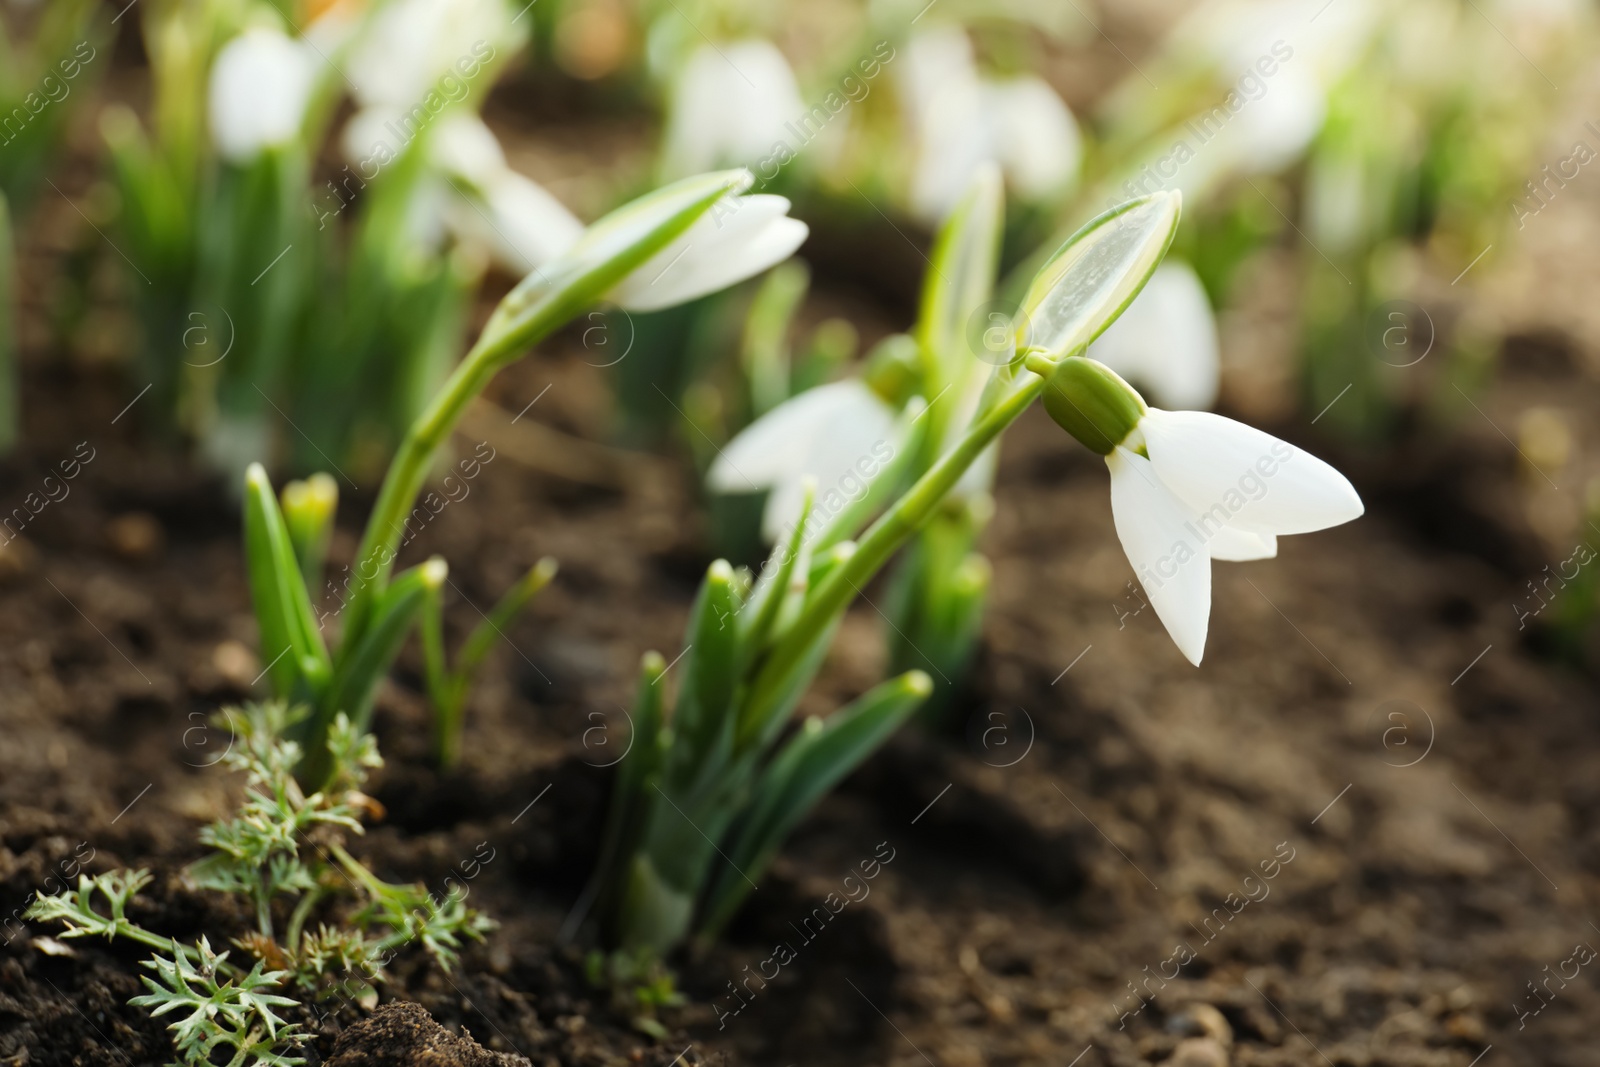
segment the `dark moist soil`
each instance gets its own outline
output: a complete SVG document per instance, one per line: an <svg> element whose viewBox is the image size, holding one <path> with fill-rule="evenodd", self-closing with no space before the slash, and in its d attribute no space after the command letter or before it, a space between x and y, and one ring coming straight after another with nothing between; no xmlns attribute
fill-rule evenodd
<svg viewBox="0 0 1600 1067"><path fill-rule="evenodd" d="M1599 1065L1597 971L1574 946L1600 946L1600 734L1593 639L1559 663L1542 620L1516 627L1528 581L1571 553L1561 511L1597 469L1595 357L1533 324L1506 352L1494 387L1447 426L1414 415L1394 448L1374 458L1307 434L1307 417L1258 389L1272 368L1251 363L1231 408L1348 470L1370 508L1359 523L1283 542L1278 560L1218 567L1206 664L1192 669L1137 597L1111 525L1105 469L1034 411L1007 436L988 550L996 578L975 680L945 732L907 731L851 778L799 829L715 951L674 962L690 1006L662 1014L667 1039L651 1039L583 978L582 947L557 947L557 934L591 867L635 668L646 648L673 654L710 548L686 466L539 439L506 422L538 396L537 420L589 441L607 440L608 378L570 341L506 371L455 446L468 455L487 437L497 457L407 550L407 562L439 551L452 565L448 619L454 639L534 560L554 555L562 571L492 655L471 700L462 768L441 776L430 768L416 649L406 650L374 722L387 762L372 786L387 815L352 846L382 877L442 887L478 860L468 899L503 925L447 976L417 956L398 961L376 1014L352 1006L313 1027L310 1062L483 1064L477 1045L539 1065L998 1065L1211 1064ZM75 870L152 869L131 917L161 933L224 944L249 924L237 908L181 884L199 826L229 811L241 784L215 764L229 739L206 725L218 707L245 699L259 671L232 493L140 432L136 386L93 360L124 353L131 326L101 315L58 360L36 314L28 325L24 445L0 463L0 518L74 457L82 470L0 555L0 1065L165 1064L173 1055L163 1025L130 1006L144 951L71 940L15 919L35 892L59 890ZM881 676L880 616L865 603L853 610L804 711L826 713ZM1566 412L1577 456L1546 485L1502 435L1533 404ZM1541 256L1530 232L1516 307L1548 322L1584 306L1571 256ZM582 208L589 146L543 148L518 161ZM1238 320L1294 321L1294 271L1263 269ZM67 258L93 236L59 197L37 210L48 258ZM376 484L362 475L343 501L334 563L347 563ZM834 295L867 338L905 320L855 293ZM26 299L49 304L53 265L22 272ZM406 1004L464 1039L452 1044Z"/></svg>
<svg viewBox="0 0 1600 1067"><path fill-rule="evenodd" d="M1113 535L1104 470L1034 412L1007 439L989 545L996 583L974 686L947 734L907 731L842 787L797 832L721 945L703 959L675 961L691 1006L665 1013L668 1039L652 1041L583 980L580 950L555 947L557 931L590 869L635 664L647 648L673 653L707 552L687 469L661 460L612 489L528 470L511 457L521 439L506 430L467 498L441 512L407 553L442 552L453 565L449 621L458 634L524 566L553 554L562 572L492 656L471 703L462 769L439 777L431 769L413 649L381 697L375 726L388 762L373 786L388 815L354 845L382 877L434 885L488 851L469 898L503 926L452 974L403 958L382 998L419 1004L449 1030L538 1064L1187 1064L1471 1064L1583 1064L1599 1062L1588 1024L1600 1009L1592 967L1571 978L1575 944L1600 944L1590 905L1600 864L1600 732L1592 674L1539 657L1508 606L1546 557L1519 517L1529 490L1514 453L1486 427L1415 433L1381 463L1277 427L1349 469L1371 510L1359 523L1284 542L1277 561L1219 566L1207 663L1194 670L1125 586L1132 576ZM132 917L163 933L224 943L247 925L238 910L180 884L200 824L228 810L240 783L213 763L228 740L204 726L209 712L246 696L258 665L231 495L118 419L132 393L111 374L61 364L28 373L25 445L0 468L0 500L18 505L62 459L90 454L66 498L43 509L0 560L0 903L8 916L73 870L145 866L157 875ZM0 960L0 1064L161 1064L172 1055L162 1026L132 1006L142 952L10 922ZM546 423L600 438L604 373L561 348L518 365L495 384L495 401L513 413L551 384L538 410ZM880 668L879 616L858 605L805 709L824 712L873 682ZM1547 388L1592 411L1594 388L1569 375L1506 382L1501 394ZM334 556L347 561L372 485L346 499ZM318 1027L313 1063L364 1013L352 1007ZM854 899L835 915L822 903L830 892Z"/></svg>

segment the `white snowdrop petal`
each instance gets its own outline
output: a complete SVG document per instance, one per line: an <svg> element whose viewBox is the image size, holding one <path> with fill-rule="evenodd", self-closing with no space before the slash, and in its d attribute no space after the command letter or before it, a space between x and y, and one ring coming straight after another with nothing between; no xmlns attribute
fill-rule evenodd
<svg viewBox="0 0 1600 1067"><path fill-rule="evenodd" d="M772 486L764 506L761 528L762 537L766 542L773 543L783 539L793 531L794 524L800 519L805 497L804 482L800 477L793 477Z"/></svg>
<svg viewBox="0 0 1600 1067"><path fill-rule="evenodd" d="M428 144L429 153L435 164L475 184L486 185L507 168L504 152L494 134L477 114L464 109L456 109L447 114L437 125Z"/></svg>
<svg viewBox="0 0 1600 1067"><path fill-rule="evenodd" d="M1187 264L1169 258L1154 272L1146 286L1125 311L1089 349L1088 355L1116 371L1157 403L1179 409L1208 409L1217 397L1220 364L1217 329L1209 300L1197 275Z"/></svg>
<svg viewBox="0 0 1600 1067"><path fill-rule="evenodd" d="M1233 562L1240 562L1274 558L1277 553L1277 536L1249 532L1230 527L1224 527L1213 534L1206 542L1206 547L1213 560Z"/></svg>
<svg viewBox="0 0 1600 1067"><path fill-rule="evenodd" d="M809 233L806 224L782 214L789 204L783 197L757 196L744 198L736 208L720 215L714 207L683 235L620 282L612 291L612 299L628 310L649 311L676 305L725 288L763 271L794 254Z"/></svg>
<svg viewBox="0 0 1600 1067"><path fill-rule="evenodd" d="M1081 139L1078 126L1066 104L1050 85L1034 75L983 84L983 91L994 140L994 149L1014 189L1026 199L1041 199L1060 190L1075 178L1081 158Z"/></svg>
<svg viewBox="0 0 1600 1067"><path fill-rule="evenodd" d="M1262 534L1293 534L1311 532L1353 520L1364 512L1363 504L1349 481L1329 464L1262 431L1213 413L1189 411L1175 412L1152 408L1140 422L1151 463L1159 477L1196 515L1196 521L1207 534L1225 525Z"/></svg>
<svg viewBox="0 0 1600 1067"><path fill-rule="evenodd" d="M1152 607L1183 655L1198 667L1203 655L1208 628L1211 597L1211 555L1195 538L1189 512L1156 476L1148 459L1120 448L1105 458L1111 474L1112 513L1119 540Z"/></svg>
<svg viewBox="0 0 1600 1067"><path fill-rule="evenodd" d="M841 411L852 417L862 414L869 420L878 415L874 408L886 411L886 405L860 381L849 379L813 388L777 405L742 430L722 449L708 473L707 482L712 489L729 493L752 492L771 487L784 479L796 480L805 473L803 466L812 438Z"/></svg>
<svg viewBox="0 0 1600 1067"><path fill-rule="evenodd" d="M583 223L543 187L515 171L506 170L492 178L485 191L493 243L501 260L514 271L525 274L540 267L575 244L584 231Z"/></svg>

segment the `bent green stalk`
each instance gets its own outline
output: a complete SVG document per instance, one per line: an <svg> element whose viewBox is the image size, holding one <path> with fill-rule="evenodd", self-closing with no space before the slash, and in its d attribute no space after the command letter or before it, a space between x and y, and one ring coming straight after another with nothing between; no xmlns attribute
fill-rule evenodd
<svg viewBox="0 0 1600 1067"><path fill-rule="evenodd" d="M762 667L755 680L749 718L741 727L741 741L761 736L775 728L771 713L797 670L801 669L817 639L832 625L837 615L900 547L916 533L983 450L1042 395L1047 379L1024 369L1016 386L1002 398L885 513L859 539L852 554L822 580L793 626Z"/></svg>
<svg viewBox="0 0 1600 1067"><path fill-rule="evenodd" d="M434 457L468 407L500 369L598 301L608 289L687 230L722 197L740 186L745 173L741 171L689 180L653 194L662 199L691 182L702 181L707 187L638 240L586 264L581 246L546 272L534 271L504 298L475 344L451 374L430 405L408 429L387 472L356 557L358 584L347 607L346 642L366 628L375 598L383 591L403 534L403 518L413 506Z"/></svg>

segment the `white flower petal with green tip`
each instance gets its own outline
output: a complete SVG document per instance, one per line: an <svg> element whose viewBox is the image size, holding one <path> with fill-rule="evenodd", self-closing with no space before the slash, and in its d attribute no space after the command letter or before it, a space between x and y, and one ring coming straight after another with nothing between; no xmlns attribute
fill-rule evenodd
<svg viewBox="0 0 1600 1067"><path fill-rule="evenodd" d="M1154 472L1203 522L1212 522L1250 532L1275 535L1307 533L1351 521L1365 510L1351 483L1329 464L1262 431L1213 413L1188 411L1174 412L1151 408L1139 425Z"/></svg>
<svg viewBox="0 0 1600 1067"><path fill-rule="evenodd" d="M240 33L221 48L212 66L208 92L208 115L211 138L221 156L233 163L249 163L267 148L288 144L300 134L316 71L305 47L277 30L259 27Z"/></svg>
<svg viewBox="0 0 1600 1067"><path fill-rule="evenodd" d="M858 499L870 478L883 468L885 445L894 450L899 436L893 409L861 381L849 379L813 388L778 405L740 432L719 454L706 479L712 489L730 494L771 490L763 518L763 534L773 540L800 515L805 477L816 479L819 498L831 491Z"/></svg>
<svg viewBox="0 0 1600 1067"><path fill-rule="evenodd" d="M1196 273L1183 262L1169 259L1155 270L1145 288L1090 348L1087 354L1112 369L1157 403L1180 409L1208 409L1216 399L1219 375L1219 350L1217 327L1207 295Z"/></svg>
<svg viewBox="0 0 1600 1067"><path fill-rule="evenodd" d="M1223 527L1205 540L1206 547L1213 560L1231 562L1242 562L1273 558L1277 555L1277 537L1239 530L1232 527Z"/></svg>
<svg viewBox="0 0 1600 1067"><path fill-rule="evenodd" d="M791 256L805 240L809 230L803 222L787 217L788 199L769 195L740 196L730 193L660 252L619 282L610 293L611 299L626 310L649 311L674 306L727 287L763 271Z"/></svg>
<svg viewBox="0 0 1600 1067"><path fill-rule="evenodd" d="M1197 667L1202 660L1208 627L1211 596L1211 556L1204 546L1196 543L1191 513L1155 474L1150 460L1120 447L1105 458L1111 474L1111 504L1117 535L1151 606L1184 656Z"/></svg>

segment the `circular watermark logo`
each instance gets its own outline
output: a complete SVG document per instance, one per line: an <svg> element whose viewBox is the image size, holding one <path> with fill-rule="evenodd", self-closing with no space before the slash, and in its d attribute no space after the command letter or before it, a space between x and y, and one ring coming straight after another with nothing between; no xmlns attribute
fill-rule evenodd
<svg viewBox="0 0 1600 1067"><path fill-rule="evenodd" d="M1035 729L1031 717L1020 705L1015 711L993 710L975 715L968 723L969 741L975 753L983 763L991 767L1006 768L1020 763L1030 752L1035 739Z"/></svg>
<svg viewBox="0 0 1600 1067"><path fill-rule="evenodd" d="M215 765L228 755L236 739L231 716L225 712L214 715L192 710L187 717L189 724L182 734L181 743L184 753L183 762L188 766L204 769Z"/></svg>
<svg viewBox="0 0 1600 1067"><path fill-rule="evenodd" d="M208 305L202 309L190 311L185 318L180 340L185 357L182 361L189 367L202 368L216 365L228 356L236 340L236 331L230 314L221 305Z"/></svg>
<svg viewBox="0 0 1600 1067"><path fill-rule="evenodd" d="M609 367L621 362L630 352L636 338L636 328L629 313L613 304L589 312L582 321L580 341L587 354L583 362L596 367Z"/></svg>
<svg viewBox="0 0 1600 1067"><path fill-rule="evenodd" d="M1423 360L1430 352L1436 340L1437 332L1431 317L1425 308L1410 301L1396 300L1379 305L1368 314L1365 330L1368 349L1379 361L1396 368L1412 367Z"/></svg>
<svg viewBox="0 0 1600 1067"><path fill-rule="evenodd" d="M1017 304L1006 300L997 299L984 302L970 314L965 324L964 335L968 349L980 361L996 366L1004 366L1015 361L1019 345L1026 346L1030 335L1030 324L1025 314Z"/></svg>
<svg viewBox="0 0 1600 1067"><path fill-rule="evenodd" d="M1413 701L1397 698L1382 702L1368 717L1365 734L1378 744L1383 762L1391 767L1404 768L1414 766L1428 756L1435 741L1435 726L1428 711Z"/></svg>
<svg viewBox="0 0 1600 1067"><path fill-rule="evenodd" d="M615 765L627 756L632 747L634 736L630 714L624 709L619 707L618 712L627 725L626 745L616 745L617 735L615 717L600 711L589 711L585 717L590 724L583 732L581 738L584 755L580 758L588 765L598 768L607 768Z"/></svg>

